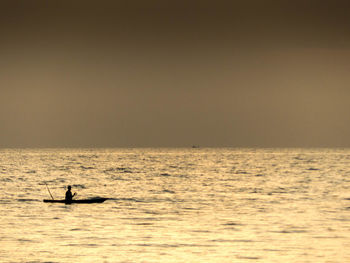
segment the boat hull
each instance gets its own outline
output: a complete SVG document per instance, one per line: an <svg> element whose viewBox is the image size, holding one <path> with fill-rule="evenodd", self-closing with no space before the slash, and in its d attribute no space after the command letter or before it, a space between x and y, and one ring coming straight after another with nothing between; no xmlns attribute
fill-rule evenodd
<svg viewBox="0 0 350 263"><path fill-rule="evenodd" d="M109 198L92 198L90 199L81 199L73 200L70 202L66 202L66 200L56 200L44 199L43 202L52 203L62 203L69 204L76 203L81 204L98 203L102 203Z"/></svg>

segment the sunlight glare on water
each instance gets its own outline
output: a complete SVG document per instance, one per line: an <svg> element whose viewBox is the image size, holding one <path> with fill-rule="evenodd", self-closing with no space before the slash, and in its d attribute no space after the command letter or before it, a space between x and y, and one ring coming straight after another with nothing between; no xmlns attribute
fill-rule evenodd
<svg viewBox="0 0 350 263"><path fill-rule="evenodd" d="M331 149L183 149L9 149L0 151L0 204L0 262L221 262L350 262L350 192L350 150ZM99 196L112 198L101 204L79 204L43 203L42 199L50 199L45 183L47 183L55 199L63 199L67 184L73 185L72 191L78 193L76 199L81 199Z"/></svg>

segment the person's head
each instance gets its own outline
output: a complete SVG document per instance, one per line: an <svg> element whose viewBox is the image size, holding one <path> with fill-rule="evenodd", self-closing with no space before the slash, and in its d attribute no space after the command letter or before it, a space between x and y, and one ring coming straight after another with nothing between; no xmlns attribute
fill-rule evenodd
<svg viewBox="0 0 350 263"><path fill-rule="evenodd" d="M68 189L69 190L71 190L71 186L69 184Z"/></svg>

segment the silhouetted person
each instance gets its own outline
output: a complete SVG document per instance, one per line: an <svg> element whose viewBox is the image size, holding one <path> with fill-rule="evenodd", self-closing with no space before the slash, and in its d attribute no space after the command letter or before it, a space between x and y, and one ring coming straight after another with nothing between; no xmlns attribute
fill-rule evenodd
<svg viewBox="0 0 350 263"><path fill-rule="evenodd" d="M69 185L65 195L65 202L68 203L72 203L72 199L76 194L75 192L72 196L71 187L70 185Z"/></svg>

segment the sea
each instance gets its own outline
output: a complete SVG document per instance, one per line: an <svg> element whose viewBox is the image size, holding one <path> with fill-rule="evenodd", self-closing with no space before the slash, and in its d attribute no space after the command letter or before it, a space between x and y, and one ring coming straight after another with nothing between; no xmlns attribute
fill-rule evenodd
<svg viewBox="0 0 350 263"><path fill-rule="evenodd" d="M350 149L282 149L226 148L118 148L110 149L0 149L0 262L121 262L125 263L150 262L219 262L350 262ZM44 203L42 199L63 199L68 185L77 193L75 199L105 197L111 199L99 204L80 204Z"/></svg>

